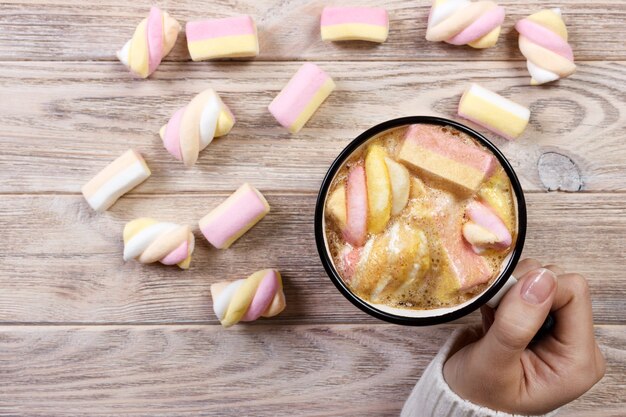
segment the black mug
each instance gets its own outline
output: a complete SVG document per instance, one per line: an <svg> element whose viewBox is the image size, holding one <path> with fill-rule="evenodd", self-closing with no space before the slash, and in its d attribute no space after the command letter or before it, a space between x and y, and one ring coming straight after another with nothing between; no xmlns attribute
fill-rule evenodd
<svg viewBox="0 0 626 417"><path fill-rule="evenodd" d="M396 324L415 326L433 325L451 321L467 315L486 303L495 308L503 294L518 281L512 275L521 255L525 239L527 221L526 204L520 183L511 165L495 145L478 132L460 123L444 118L425 116L410 116L386 121L367 130L351 142L339 155L331 165L322 183L318 196L315 212L315 235L317 248L323 265L332 282L347 299L364 312L379 319ZM485 290L458 306L428 310L401 309L368 302L353 293L337 271L327 245L325 229L325 211L328 192L336 175L352 154L371 141L387 131L414 124L429 124L449 126L468 135L486 148L496 157L506 173L512 186L517 212L517 234L512 250L501 265L500 273Z"/></svg>

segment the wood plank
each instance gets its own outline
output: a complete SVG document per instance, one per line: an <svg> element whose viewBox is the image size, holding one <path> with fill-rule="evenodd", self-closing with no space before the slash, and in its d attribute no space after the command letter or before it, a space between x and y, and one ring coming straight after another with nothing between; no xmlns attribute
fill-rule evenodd
<svg viewBox="0 0 626 417"><path fill-rule="evenodd" d="M425 40L426 24L431 2L386 1L385 5L390 15L390 33L388 41L380 46L355 42L331 44L320 41L319 16L327 1L319 0L312 1L242 0L235 5L229 1L213 1L210 8L201 0L185 0L173 2L144 0L131 3L121 0L102 1L88 4L74 0L3 0L0 4L0 60L114 60L116 52L132 34L136 24L146 16L150 5L157 3L182 22L202 18L231 16L244 13L254 16L259 28L261 53L257 60L440 60L523 60L517 46L517 33L513 28L516 21L543 8L554 6L543 1L534 0L521 3L513 0L502 0L498 2L506 8L507 15L498 44L493 48L479 51L466 47L456 47L440 43L430 43ZM595 2L583 0L559 1L569 31L571 44L578 60L609 60L626 59L626 51L622 46L626 33L623 22L626 18L626 8L623 0ZM189 61L185 37L180 36L175 48L166 60ZM381 5L376 0L363 0L360 5Z"/></svg>
<svg viewBox="0 0 626 417"><path fill-rule="evenodd" d="M0 327L0 373L0 413L32 416L83 415L97 416L112 415L155 416L244 415L265 416L288 415L327 416L343 415L380 416L397 416L414 383L455 326L419 329L388 325L244 326L224 330L217 326L183 326ZM623 394L626 359L624 326L596 326L596 334L608 361L606 377L587 394L565 407L559 416L618 416L625 406Z"/></svg>
<svg viewBox="0 0 626 417"><path fill-rule="evenodd" d="M197 244L191 269L186 271L160 265L141 265L135 262L123 263L121 235L124 223L132 218L146 216L193 225L226 195L216 194L192 194L124 197L108 212L98 216L77 196L3 196L0 205L0 228L3 232L0 248L0 318L1 322L94 323L215 323L209 287L215 281L245 277L260 268L276 267L283 273L288 307L273 323L345 323L376 322L343 298L327 277L318 258L313 235L313 218L315 195L267 193L272 210L266 218L228 250L214 250L197 231ZM585 274L590 280L597 323L626 323L626 312L623 307L626 280L621 262L626 244L626 194L550 194L528 194L529 226L525 254Z"/></svg>
<svg viewBox="0 0 626 417"><path fill-rule="evenodd" d="M213 0L150 1L0 0L0 110L0 325L0 415L57 416L78 415L105 416L289 415L332 416L337 415L396 416L414 383L450 332L460 324L477 323L477 312L452 325L416 329L384 324L360 312L339 294L324 273L315 250L312 220L316 192L330 162L350 140L373 124L399 116L427 114L454 118L461 91L474 81L532 108L532 122L522 139L509 143L486 133L512 161L526 190L530 216L526 254L587 275L591 284L597 336L607 360L607 375L595 389L563 409L559 416L622 417L626 408L626 312L623 307L626 282L621 263L626 247L626 53L626 0L563 0L561 4L580 71L552 86L531 88L513 25L517 20L547 5L544 1L498 0L508 11L498 46L482 51L424 41L429 2L385 1L392 22L389 42L379 46L355 42L333 44L320 41L318 15L326 0ZM144 215L195 225L199 218L245 180L265 191L273 212L228 251L214 250L196 230L197 244L191 270L121 261L121 229L127 220ZM151 80L132 80L113 55L155 2L181 20L251 13L260 28L261 55L253 61L190 63L183 35ZM155 132L175 110L208 85L217 89L239 119L233 132L204 151L196 168L187 170L164 151ZM279 317L225 330L215 324L209 287L216 280L238 278L270 265L283 271L288 307ZM292 137L277 125L265 108L297 68L303 60L316 61L334 77L339 87L302 132ZM153 171L153 177L103 215L93 213L78 194L80 187L107 163L131 146L143 151ZM539 193L555 189L590 193ZM363 0L362 5L381 5L373 0Z"/></svg>
<svg viewBox="0 0 626 417"><path fill-rule="evenodd" d="M0 193L75 192L99 170L129 147L135 147L144 153L153 172L152 178L137 189L138 193L170 193L232 190L242 182L254 180L258 187L274 190L317 190L330 163L349 141L374 124L396 117L420 114L454 118L461 93L473 80L531 108L532 121L524 136L515 142L508 142L480 129L499 146L515 166L525 189L531 191L558 188L559 184L589 191L626 190L626 62L582 64L575 76L551 87L530 88L524 63L518 62L388 63L328 62L322 65L336 79L338 87L301 133L292 136L274 122L266 107L300 64L292 63L220 64L210 71L201 66L186 66L174 63L165 64L155 79L146 81L132 80L113 63L27 63L13 63L0 69L0 180ZM239 120L228 137L214 141L201 155L195 168L187 170L164 150L157 133L161 125L195 94L208 86L216 87ZM564 174L575 179L561 178Z"/></svg>

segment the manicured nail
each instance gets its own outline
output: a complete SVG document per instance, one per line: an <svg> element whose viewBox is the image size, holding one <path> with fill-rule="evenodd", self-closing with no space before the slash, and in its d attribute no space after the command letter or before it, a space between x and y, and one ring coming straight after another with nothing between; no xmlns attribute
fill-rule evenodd
<svg viewBox="0 0 626 417"><path fill-rule="evenodd" d="M556 275L550 270L541 268L531 273L532 275L526 279L521 289L522 298L533 304L541 304L547 299L556 287L557 279Z"/></svg>

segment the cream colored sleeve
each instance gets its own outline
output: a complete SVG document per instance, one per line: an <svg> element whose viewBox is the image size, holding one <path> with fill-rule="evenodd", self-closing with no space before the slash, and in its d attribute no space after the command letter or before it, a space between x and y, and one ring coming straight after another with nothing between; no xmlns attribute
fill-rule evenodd
<svg viewBox="0 0 626 417"><path fill-rule="evenodd" d="M482 407L463 399L450 389L443 377L443 365L452 352L456 352L459 348L467 343L467 339L473 335L472 329L458 329L451 336L425 370L406 401L400 417L506 417L521 417L519 416L493 410L488 408ZM556 415L558 410L552 412L538 417L548 417Z"/></svg>

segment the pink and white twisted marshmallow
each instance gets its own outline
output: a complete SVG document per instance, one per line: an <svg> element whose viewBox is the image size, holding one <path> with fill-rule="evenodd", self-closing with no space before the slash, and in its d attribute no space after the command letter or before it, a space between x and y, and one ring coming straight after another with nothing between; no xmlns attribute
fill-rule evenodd
<svg viewBox="0 0 626 417"><path fill-rule="evenodd" d="M138 218L127 223L123 231L124 249L123 257L125 261L135 259L142 263L148 263L159 262L166 265L177 265L182 269L188 269L194 247L195 239L190 227L166 222L162 222L149 218Z"/></svg>
<svg viewBox="0 0 626 417"><path fill-rule="evenodd" d="M283 311L286 305L280 273L274 269L266 269L254 273L247 278L231 282L224 281L211 285L211 291L215 314L224 327L229 327L241 321L253 321L261 317L272 317Z"/></svg>
<svg viewBox="0 0 626 417"><path fill-rule="evenodd" d="M149 16L141 21L136 28L132 37L117 53L117 57L123 64L129 68L132 73L142 78L146 78L156 70L162 59L170 52L174 45L181 27L179 23L166 12L162 11L156 7L151 7Z"/></svg>
<svg viewBox="0 0 626 417"><path fill-rule="evenodd" d="M467 0L434 0L428 20L426 37L427 41L442 41L455 45L468 45L474 48L482 49L494 46L497 42L505 15L504 8L491 1L481 1L471 2Z"/></svg>
<svg viewBox="0 0 626 417"><path fill-rule="evenodd" d="M186 166L190 167L194 165L198 158L200 152L210 144L215 137L219 137L229 133L235 122L234 116L230 110L222 101L218 94L213 89L207 89L194 97L188 105L176 111L167 124L161 128L160 135L165 148L176 158L183 161Z"/></svg>
<svg viewBox="0 0 626 417"><path fill-rule="evenodd" d="M572 49L568 42L568 36L567 29L562 18L560 9L546 9L531 15L517 22L515 27L519 34L519 46L522 53L527 59L527 67L531 77L531 85L537 85L546 83L566 77L575 72L576 68Z"/></svg>

